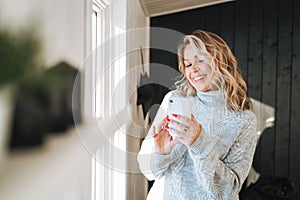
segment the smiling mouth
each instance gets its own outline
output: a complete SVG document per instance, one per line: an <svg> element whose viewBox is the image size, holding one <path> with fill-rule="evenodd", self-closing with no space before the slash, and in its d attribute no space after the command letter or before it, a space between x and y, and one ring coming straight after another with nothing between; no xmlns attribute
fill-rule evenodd
<svg viewBox="0 0 300 200"><path fill-rule="evenodd" d="M204 79L206 76L207 75L201 75L203 76L198 76L193 78L194 81L196 81Z"/></svg>

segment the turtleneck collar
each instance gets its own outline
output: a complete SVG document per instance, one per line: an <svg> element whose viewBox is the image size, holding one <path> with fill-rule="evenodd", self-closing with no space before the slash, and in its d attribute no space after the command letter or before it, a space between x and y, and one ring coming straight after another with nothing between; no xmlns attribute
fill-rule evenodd
<svg viewBox="0 0 300 200"><path fill-rule="evenodd" d="M205 105L210 106L222 106L226 105L226 103L223 92L220 90L211 90L213 91L200 92L202 91L197 91L197 97L200 101L201 102Z"/></svg>

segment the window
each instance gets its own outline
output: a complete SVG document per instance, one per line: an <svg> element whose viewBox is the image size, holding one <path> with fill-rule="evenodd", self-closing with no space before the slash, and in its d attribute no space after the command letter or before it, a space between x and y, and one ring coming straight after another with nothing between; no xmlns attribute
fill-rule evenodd
<svg viewBox="0 0 300 200"><path fill-rule="evenodd" d="M91 95L90 99L84 99L92 105L88 108L92 116L101 119L109 118L121 110L125 105L125 99L114 98L115 88L125 96L126 90L126 86L123 79L120 85L120 80L125 78L126 72L126 55L121 55L126 49L126 41L115 35L125 34L126 26L126 20L125 13L119 10L126 10L124 4L117 3L113 5L106 1L102 0L89 0L92 4L92 11L89 16L90 41L91 45L90 49L91 53L91 68L86 70L88 74L86 78L88 82L85 87ZM126 172L114 168L114 162L122 160L121 166L125 169L126 165L126 159L114 152L116 148L126 151L126 135L124 131L117 129L110 139L110 143L100 147L92 160L92 200L99 200L105 199L110 200L121 200L126 198ZM98 158L109 158L104 161Z"/></svg>
<svg viewBox="0 0 300 200"><path fill-rule="evenodd" d="M95 117L99 118L105 116L105 108L104 104L105 104L103 97L105 96L104 92L105 85L105 79L101 77L103 69L104 63L104 52L99 48L104 41L105 21L105 17L104 13L105 9L105 4L101 4L97 1L93 1L92 12L92 55L91 53L92 59L92 81L94 94L92 106L93 108L93 113Z"/></svg>

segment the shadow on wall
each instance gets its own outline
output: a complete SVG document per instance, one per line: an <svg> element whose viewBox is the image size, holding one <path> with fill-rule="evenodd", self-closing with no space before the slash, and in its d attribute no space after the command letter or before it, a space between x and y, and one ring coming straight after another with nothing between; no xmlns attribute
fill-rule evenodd
<svg viewBox="0 0 300 200"><path fill-rule="evenodd" d="M251 100L253 104L253 112L256 114L257 118L257 134L259 135L259 139L260 138L265 129L269 128L274 126L275 120L275 108L266 104L263 103L253 98L251 98ZM247 187L251 185L256 183L260 177L260 174L252 167L246 180L246 185Z"/></svg>

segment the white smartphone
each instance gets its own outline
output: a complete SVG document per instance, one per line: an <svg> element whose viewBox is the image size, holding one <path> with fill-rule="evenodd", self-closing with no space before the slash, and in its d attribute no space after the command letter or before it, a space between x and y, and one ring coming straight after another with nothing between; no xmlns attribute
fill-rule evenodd
<svg viewBox="0 0 300 200"><path fill-rule="evenodd" d="M172 115L173 114L175 114L187 117L187 118L191 118L192 108L192 102L190 97L174 96L173 94L169 99L167 112L170 119L177 121L183 124L184 125L188 126L188 124L186 124L182 121ZM171 130L169 133L173 138L174 139L175 137Z"/></svg>

